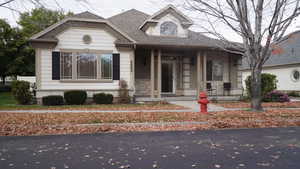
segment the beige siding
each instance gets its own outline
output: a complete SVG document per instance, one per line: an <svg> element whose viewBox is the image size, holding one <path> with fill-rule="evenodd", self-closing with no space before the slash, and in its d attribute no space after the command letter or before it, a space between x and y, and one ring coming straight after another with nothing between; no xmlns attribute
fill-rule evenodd
<svg viewBox="0 0 300 169"><path fill-rule="evenodd" d="M54 50L58 51L62 49L87 50L109 50L115 53L120 53L120 78L126 80L130 88L133 89L131 81L133 75L130 68L130 60L132 60L134 55L133 50L120 50L116 49L114 44L115 38L104 30L99 29L79 28L71 28L61 33L63 34L58 35L59 43ZM67 82L62 82L58 80L52 80L52 49L40 49L41 53L40 52L41 57L40 64L41 69L40 76L40 90L48 91L51 90L111 90L115 90L119 88L119 81L107 82ZM82 42L82 38L86 33L92 37L92 43L89 45L87 45Z"/></svg>
<svg viewBox="0 0 300 169"><path fill-rule="evenodd" d="M276 75L278 81L277 85L277 89L279 90L286 91L300 91L300 81L293 81L291 75L294 70L296 70L300 71L300 64L296 65L290 66L292 65L286 66L279 66L271 68L266 68L261 72L265 73L269 73L275 75ZM246 88L245 83L246 78L250 75L251 75L251 72L247 70L242 72L243 80L243 87Z"/></svg>
<svg viewBox="0 0 300 169"><path fill-rule="evenodd" d="M83 49L102 50L113 50L115 53L117 50L114 44L116 38L106 31L102 29L82 28L70 28L68 29L57 36L59 42L56 48L57 50L62 49ZM90 35L92 39L92 43L91 44L87 44L83 43L82 39L84 35Z"/></svg>

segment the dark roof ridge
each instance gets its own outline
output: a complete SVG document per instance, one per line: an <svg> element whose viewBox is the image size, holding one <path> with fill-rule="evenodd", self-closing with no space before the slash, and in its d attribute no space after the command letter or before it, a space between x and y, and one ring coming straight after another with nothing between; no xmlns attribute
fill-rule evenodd
<svg viewBox="0 0 300 169"><path fill-rule="evenodd" d="M144 12L138 10L134 8L127 10L120 13L114 15L106 19L108 19L108 20L115 17L122 15L129 12L133 11L137 12L142 13L145 15L151 16L150 15Z"/></svg>
<svg viewBox="0 0 300 169"><path fill-rule="evenodd" d="M292 38L290 37L296 34L300 33L300 30L296 30L296 31L290 33L282 37L282 38L275 42L275 44L279 44L289 39L290 38Z"/></svg>
<svg viewBox="0 0 300 169"><path fill-rule="evenodd" d="M105 19L105 18L93 13L89 11L83 11L85 12L78 13L71 17L83 18L88 19Z"/></svg>

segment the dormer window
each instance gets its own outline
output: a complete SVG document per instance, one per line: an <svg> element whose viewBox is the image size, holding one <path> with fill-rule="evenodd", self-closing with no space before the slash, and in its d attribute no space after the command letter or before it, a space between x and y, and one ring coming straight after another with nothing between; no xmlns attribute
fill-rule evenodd
<svg viewBox="0 0 300 169"><path fill-rule="evenodd" d="M160 33L161 35L170 36L176 36L177 34L177 25L174 23L170 21L168 21L163 23L162 23L160 27Z"/></svg>

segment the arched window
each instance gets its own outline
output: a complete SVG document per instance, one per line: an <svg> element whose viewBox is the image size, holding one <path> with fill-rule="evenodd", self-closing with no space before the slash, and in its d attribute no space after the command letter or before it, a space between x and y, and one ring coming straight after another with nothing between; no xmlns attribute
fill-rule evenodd
<svg viewBox="0 0 300 169"><path fill-rule="evenodd" d="M168 21L163 23L162 22L160 29L161 36L162 35L173 36L177 35L177 25L175 23Z"/></svg>

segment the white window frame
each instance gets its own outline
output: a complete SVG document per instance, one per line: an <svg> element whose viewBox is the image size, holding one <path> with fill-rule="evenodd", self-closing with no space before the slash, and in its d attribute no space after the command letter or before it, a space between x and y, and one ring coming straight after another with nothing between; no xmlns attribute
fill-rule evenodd
<svg viewBox="0 0 300 169"><path fill-rule="evenodd" d="M66 82L112 82L113 80L113 51L108 51L90 50L78 50L62 49L61 51L60 49L61 55L61 60L62 58L62 53L72 53L72 78L70 79L62 79L62 69L60 69L60 74L61 80L59 81ZM95 79L78 79L77 68L77 59L78 53L89 53L96 54L97 56L97 74L96 72L97 78ZM101 61L101 55L103 55L104 54L110 54L112 58L111 67L111 76L109 79L105 78L105 79L102 78ZM62 67L62 65L59 66ZM61 62L60 63L61 65Z"/></svg>

